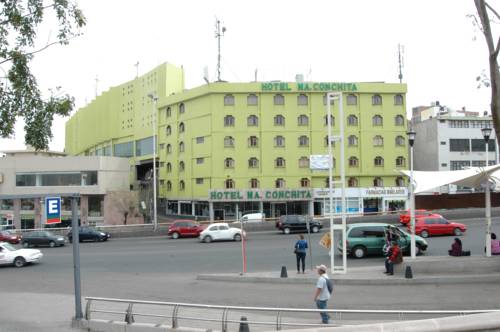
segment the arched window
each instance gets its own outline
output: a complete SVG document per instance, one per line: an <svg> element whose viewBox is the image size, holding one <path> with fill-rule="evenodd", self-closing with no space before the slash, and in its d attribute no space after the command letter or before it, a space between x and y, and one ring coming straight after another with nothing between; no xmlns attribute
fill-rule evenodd
<svg viewBox="0 0 500 332"><path fill-rule="evenodd" d="M224 183L225 189L233 189L235 188L235 184L234 180L230 179L226 179Z"/></svg>
<svg viewBox="0 0 500 332"><path fill-rule="evenodd" d="M382 126L383 124L383 120L382 116L378 115L374 115L376 116L373 116L372 121L373 126Z"/></svg>
<svg viewBox="0 0 500 332"><path fill-rule="evenodd" d="M179 125L179 133L183 133L185 129L185 126L183 122L182 121Z"/></svg>
<svg viewBox="0 0 500 332"><path fill-rule="evenodd" d="M375 177L377 178L374 178L373 182L373 186L376 187L383 187L383 180L379 177Z"/></svg>
<svg viewBox="0 0 500 332"><path fill-rule="evenodd" d="M309 168L309 158L305 156L304 156L299 159L299 168Z"/></svg>
<svg viewBox="0 0 500 332"><path fill-rule="evenodd" d="M300 115L298 118L298 126L307 126L309 121L307 120L309 120L307 116L305 115Z"/></svg>
<svg viewBox="0 0 500 332"><path fill-rule="evenodd" d="M310 187L310 180L307 178L302 178L300 181L300 187L305 188L306 188Z"/></svg>
<svg viewBox="0 0 500 332"><path fill-rule="evenodd" d="M169 107L171 106L167 107L166 112L166 117L171 117L171 107Z"/></svg>
<svg viewBox="0 0 500 332"><path fill-rule="evenodd" d="M308 96L304 94L301 94L297 96L297 105L308 105Z"/></svg>
<svg viewBox="0 0 500 332"><path fill-rule="evenodd" d="M285 100L284 96L280 94L276 94L274 97L274 105L284 105L285 101Z"/></svg>
<svg viewBox="0 0 500 332"><path fill-rule="evenodd" d="M171 127L169 124L166 128L166 134L167 136L171 135Z"/></svg>
<svg viewBox="0 0 500 332"><path fill-rule="evenodd" d="M346 97L346 104L349 105L357 105L357 96L352 94L351 94Z"/></svg>
<svg viewBox="0 0 500 332"><path fill-rule="evenodd" d="M398 126L403 126L405 121L404 117L402 115L399 115L395 116L395 125Z"/></svg>
<svg viewBox="0 0 500 332"><path fill-rule="evenodd" d="M357 126L358 124L358 119L354 114L353 116L352 114L348 116L347 120L347 124L350 126Z"/></svg>
<svg viewBox="0 0 500 332"><path fill-rule="evenodd" d="M171 191L172 189L172 184L170 180L168 180L166 184L167 186L167 191Z"/></svg>
<svg viewBox="0 0 500 332"><path fill-rule="evenodd" d="M254 136L250 136L248 139L248 146L251 147L258 147L258 137Z"/></svg>
<svg viewBox="0 0 500 332"><path fill-rule="evenodd" d="M258 105L258 99L257 95L253 94L251 94L247 96L247 105Z"/></svg>
<svg viewBox="0 0 500 332"><path fill-rule="evenodd" d="M331 126L335 126L335 117L332 115L330 116ZM326 114L324 117L324 125L327 126L328 124L328 117Z"/></svg>
<svg viewBox="0 0 500 332"><path fill-rule="evenodd" d="M233 116L232 115L228 115L224 117L224 126L226 127L230 127L234 126L235 122L235 120Z"/></svg>
<svg viewBox="0 0 500 332"><path fill-rule="evenodd" d="M404 157L402 156L398 156L396 159L396 166L399 167L405 167L406 163L406 161Z"/></svg>
<svg viewBox="0 0 500 332"><path fill-rule="evenodd" d="M359 161L357 157L351 156L353 157L350 157L348 161L349 163L349 167L358 167L359 165Z"/></svg>
<svg viewBox="0 0 500 332"><path fill-rule="evenodd" d="M166 169L167 173L171 173L172 169L172 166L170 162L169 161L166 165Z"/></svg>
<svg viewBox="0 0 500 332"><path fill-rule="evenodd" d="M167 144L166 149L167 154L173 153L172 152L172 148L171 144Z"/></svg>
<svg viewBox="0 0 500 332"><path fill-rule="evenodd" d="M275 167L280 168L284 168L285 166L285 159L281 157L277 157L279 158L276 158L275 163Z"/></svg>
<svg viewBox="0 0 500 332"><path fill-rule="evenodd" d="M248 167L251 168L258 168L259 166L259 160L257 158L253 157L248 160Z"/></svg>
<svg viewBox="0 0 500 332"><path fill-rule="evenodd" d="M184 103L181 103L179 106L179 114L181 114L185 113L185 107Z"/></svg>
<svg viewBox="0 0 500 332"><path fill-rule="evenodd" d="M224 139L224 147L234 147L234 138L231 136L226 136Z"/></svg>
<svg viewBox="0 0 500 332"><path fill-rule="evenodd" d="M384 166L384 159L382 157L378 156L376 157L375 157L374 161L374 165L377 166Z"/></svg>
<svg viewBox="0 0 500 332"><path fill-rule="evenodd" d="M372 96L372 105L382 105L382 97L380 95L376 94Z"/></svg>
<svg viewBox="0 0 500 332"><path fill-rule="evenodd" d="M185 184L184 180L180 180L179 185L179 189L180 191L184 191L185 189Z"/></svg>
<svg viewBox="0 0 500 332"><path fill-rule="evenodd" d="M405 185L403 177L399 176L397 177L396 177L395 181L395 185L398 187L405 187Z"/></svg>
<svg viewBox="0 0 500 332"><path fill-rule="evenodd" d="M234 168L234 159L230 158L226 158L224 162L224 167L227 168Z"/></svg>
<svg viewBox="0 0 500 332"><path fill-rule="evenodd" d="M348 180L348 187L358 187L358 179L354 177L350 177Z"/></svg>
<svg viewBox="0 0 500 332"><path fill-rule="evenodd" d="M357 136L353 135L350 135L348 138L348 146L357 146L358 144L358 140Z"/></svg>
<svg viewBox="0 0 500 332"><path fill-rule="evenodd" d="M258 126L258 117L255 115L250 115L247 119L247 125L250 126Z"/></svg>
<svg viewBox="0 0 500 332"><path fill-rule="evenodd" d="M252 178L250 181L250 188L259 188L259 183L258 179Z"/></svg>
<svg viewBox="0 0 500 332"><path fill-rule="evenodd" d="M180 142L179 145L179 150L180 154L182 152L184 152L185 148L185 147L183 142Z"/></svg>
<svg viewBox="0 0 500 332"><path fill-rule="evenodd" d="M285 188L285 180L281 178L277 178L279 179L276 179L275 183L275 187L278 188Z"/></svg>
<svg viewBox="0 0 500 332"><path fill-rule="evenodd" d="M285 124L285 117L281 115L276 115L274 118L274 125L277 126L284 126Z"/></svg>
<svg viewBox="0 0 500 332"><path fill-rule="evenodd" d="M179 172L183 172L185 169L185 165L183 161L180 161L179 164Z"/></svg>
<svg viewBox="0 0 500 332"><path fill-rule="evenodd" d="M405 138L402 136L396 136L395 141L395 145L398 146L404 146L405 144Z"/></svg>
<svg viewBox="0 0 500 332"><path fill-rule="evenodd" d="M303 146L309 146L309 138L307 136L303 135L301 136L300 136L298 140L299 146L305 147Z"/></svg>
<svg viewBox="0 0 500 332"><path fill-rule="evenodd" d="M394 96L394 105L403 105L403 96L400 94L398 94Z"/></svg>
<svg viewBox="0 0 500 332"><path fill-rule="evenodd" d="M235 104L235 99L233 95L225 95L224 98L224 105L227 106L231 106Z"/></svg>
<svg viewBox="0 0 500 332"><path fill-rule="evenodd" d="M376 135L375 137L374 135L373 142L373 146L382 146L384 145L384 141L382 136L380 135Z"/></svg>
<svg viewBox="0 0 500 332"><path fill-rule="evenodd" d="M274 139L274 143L275 147L284 147L285 145L285 138L282 136L276 136Z"/></svg>

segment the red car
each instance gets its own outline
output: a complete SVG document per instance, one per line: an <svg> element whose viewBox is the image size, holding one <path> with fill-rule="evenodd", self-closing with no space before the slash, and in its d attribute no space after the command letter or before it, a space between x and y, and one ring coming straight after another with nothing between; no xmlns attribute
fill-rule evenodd
<svg viewBox="0 0 500 332"><path fill-rule="evenodd" d="M434 215L442 217L438 214L433 214L432 211L430 211L422 209L419 209L415 210L415 218L417 218L429 216ZM400 223L404 224L405 225L409 223L411 218L410 211L411 210L407 210L402 213L401 213L399 217Z"/></svg>
<svg viewBox="0 0 500 332"><path fill-rule="evenodd" d="M4 230L6 231L0 231L0 242L8 242L13 244L17 244L21 241L22 237L22 236L15 233L15 232L8 230Z"/></svg>
<svg viewBox="0 0 500 332"><path fill-rule="evenodd" d="M198 237L200 233L204 230L205 227L194 221L188 220L177 220L169 227L168 232L168 236L170 236L174 239L181 237Z"/></svg>
<svg viewBox="0 0 500 332"><path fill-rule="evenodd" d="M415 228L416 234L424 238L434 235L453 235L458 236L467 230L465 224L451 222L447 220L441 216L436 215L432 215L427 217L421 217L416 219ZM408 223L407 227L410 231L410 226Z"/></svg>

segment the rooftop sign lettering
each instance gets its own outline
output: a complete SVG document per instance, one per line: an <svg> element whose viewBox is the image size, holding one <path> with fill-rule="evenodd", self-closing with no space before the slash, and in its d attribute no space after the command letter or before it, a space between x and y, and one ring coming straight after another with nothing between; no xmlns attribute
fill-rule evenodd
<svg viewBox="0 0 500 332"><path fill-rule="evenodd" d="M316 82L300 83L276 82L269 82L265 83L261 83L261 91L280 91L284 92L291 91L323 91L325 92L330 91L340 91L353 92L357 91L357 87L355 83L337 82Z"/></svg>

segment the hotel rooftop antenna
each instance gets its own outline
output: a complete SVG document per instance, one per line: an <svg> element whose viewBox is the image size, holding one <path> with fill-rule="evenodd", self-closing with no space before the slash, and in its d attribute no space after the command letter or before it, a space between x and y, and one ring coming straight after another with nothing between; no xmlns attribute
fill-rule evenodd
<svg viewBox="0 0 500 332"><path fill-rule="evenodd" d="M216 23L215 25L216 29L215 34L215 38L217 38L218 42L218 52L217 71L217 81L221 81L221 76L220 78L221 72L221 63L220 65L221 59L220 44L221 38L224 34L226 30L226 28L224 27L222 27L222 33L221 30L220 22L216 17Z"/></svg>
<svg viewBox="0 0 500 332"><path fill-rule="evenodd" d="M97 97L98 93L98 84L99 80L97 75L96 74L95 81L95 97Z"/></svg>
<svg viewBox="0 0 500 332"><path fill-rule="evenodd" d="M402 83L403 74L404 62L404 45L398 44L398 74L399 82Z"/></svg>
<svg viewBox="0 0 500 332"><path fill-rule="evenodd" d="M135 76L136 80L138 77L138 73L139 61L137 61L134 65L136 68L136 78Z"/></svg>

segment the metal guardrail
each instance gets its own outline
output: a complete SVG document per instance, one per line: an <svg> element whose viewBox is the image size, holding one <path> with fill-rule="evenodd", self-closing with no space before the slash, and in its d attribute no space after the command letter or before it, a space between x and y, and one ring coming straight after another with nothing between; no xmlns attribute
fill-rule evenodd
<svg viewBox="0 0 500 332"><path fill-rule="evenodd" d="M91 320L93 313L118 315L124 317L124 321L128 324L135 324L135 317L141 317L171 319L171 328L179 328L179 319L206 322L218 322L221 326L221 332L228 332L228 323L245 323L249 324L274 326L277 331L281 330L285 326L311 327L320 326L325 327L325 324L306 323L294 322L283 322L283 314L290 313L318 313L324 312L335 314L338 320L342 320L342 314L365 314L388 315L397 315L399 321L403 320L406 316L415 315L427 315L460 316L483 313L500 312L500 309L472 310L369 310L343 309L329 309L325 310L313 309L280 308L262 307L229 306L181 303L154 301L148 301L94 297L85 297L86 302L85 315L85 320ZM275 314L275 320L271 321L249 321L232 320L228 318L230 311L252 313L258 312L271 313ZM220 311L223 312L220 319L186 316L179 315L180 308L205 309ZM148 313L134 311L134 305L148 305L164 307L172 307L172 313L168 315ZM93 304L96 303L117 303L126 304L127 308L123 311L115 310L93 308ZM328 326L338 326L338 324L329 324Z"/></svg>

